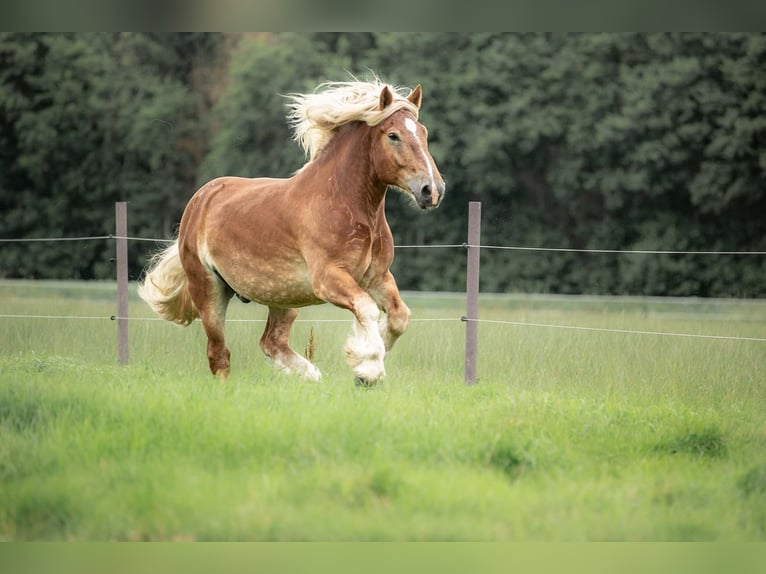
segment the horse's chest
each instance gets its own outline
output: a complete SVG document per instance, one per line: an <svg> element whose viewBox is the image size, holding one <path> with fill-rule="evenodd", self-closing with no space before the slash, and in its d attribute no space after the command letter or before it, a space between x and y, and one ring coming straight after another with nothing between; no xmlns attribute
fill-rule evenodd
<svg viewBox="0 0 766 574"><path fill-rule="evenodd" d="M379 247L375 246L358 259L355 271L351 273L358 284L365 290L379 282L389 269L393 258L381 252Z"/></svg>
<svg viewBox="0 0 766 574"><path fill-rule="evenodd" d="M367 225L357 225L355 232L346 240L344 249L341 257L345 259L344 265L357 282L363 286L386 272L392 260L384 246L390 244L391 240L384 235Z"/></svg>
<svg viewBox="0 0 766 574"><path fill-rule="evenodd" d="M373 267L373 260L371 252L368 250L355 258L354 258L348 262L348 267L352 275L357 282L361 282L367 275L369 275Z"/></svg>

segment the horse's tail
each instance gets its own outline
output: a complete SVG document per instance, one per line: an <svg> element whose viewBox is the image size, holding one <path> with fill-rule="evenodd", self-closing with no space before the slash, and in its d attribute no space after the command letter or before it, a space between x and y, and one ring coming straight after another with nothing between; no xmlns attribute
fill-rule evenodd
<svg viewBox="0 0 766 574"><path fill-rule="evenodd" d="M188 290L188 278L181 264L177 241L170 246L153 257L143 281L138 288L138 295L159 315L164 319L185 326L189 325L199 314L193 303Z"/></svg>

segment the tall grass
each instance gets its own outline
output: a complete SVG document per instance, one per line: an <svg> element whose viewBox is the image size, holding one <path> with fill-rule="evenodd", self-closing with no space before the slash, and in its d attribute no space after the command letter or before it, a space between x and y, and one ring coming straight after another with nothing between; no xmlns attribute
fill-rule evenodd
<svg viewBox="0 0 766 574"><path fill-rule="evenodd" d="M130 322L130 366L116 366L116 325L108 320L0 319L0 537L9 540L686 540L763 541L766 537L766 343L693 339L490 324L480 325L479 383L472 388L462 384L463 312L460 298L408 295L416 319L455 317L453 321L416 321L387 359L388 381L373 390L356 389L340 350L351 324L318 321L348 317L329 306L306 309L294 330L293 345L302 351L312 327L316 343L315 359L325 378L315 385L274 373L257 348L262 324L231 322L226 329L232 352L232 378L222 386L208 374L200 324L184 329L159 321ZM628 329L766 337L766 303L507 297L485 297L480 308L483 318ZM0 283L0 313L99 316L113 315L113 285ZM264 319L264 309L232 303L230 319ZM131 317L151 316L137 300L131 300Z"/></svg>

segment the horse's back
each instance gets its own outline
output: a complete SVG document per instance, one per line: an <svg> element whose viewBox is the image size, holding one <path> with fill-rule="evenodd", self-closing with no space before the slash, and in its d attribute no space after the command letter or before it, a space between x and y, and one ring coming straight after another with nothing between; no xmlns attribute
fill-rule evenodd
<svg viewBox="0 0 766 574"><path fill-rule="evenodd" d="M287 179L271 178L248 178L230 176L213 179L198 189L189 201L184 216L200 209L209 210L209 209L220 210L227 202L256 202L265 200L272 194L281 192L286 185Z"/></svg>
<svg viewBox="0 0 766 574"><path fill-rule="evenodd" d="M266 212L276 196L283 192L287 180L274 178L221 177L210 181L197 190L188 203L181 221L180 235L194 235L198 233L206 234L217 227L228 228L242 218L247 217L260 219L266 217Z"/></svg>

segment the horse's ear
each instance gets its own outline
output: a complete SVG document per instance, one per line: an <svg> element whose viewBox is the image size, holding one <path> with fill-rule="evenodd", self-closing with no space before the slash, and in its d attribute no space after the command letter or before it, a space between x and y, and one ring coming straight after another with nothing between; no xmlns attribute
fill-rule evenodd
<svg viewBox="0 0 766 574"><path fill-rule="evenodd" d="M379 109L383 110L390 105L394 101L394 97L391 91L388 86L384 86L380 94L379 105Z"/></svg>
<svg viewBox="0 0 766 574"><path fill-rule="evenodd" d="M421 107L422 97L422 89L419 83L412 91L407 98L407 99L419 109Z"/></svg>

